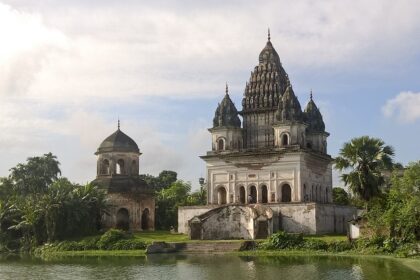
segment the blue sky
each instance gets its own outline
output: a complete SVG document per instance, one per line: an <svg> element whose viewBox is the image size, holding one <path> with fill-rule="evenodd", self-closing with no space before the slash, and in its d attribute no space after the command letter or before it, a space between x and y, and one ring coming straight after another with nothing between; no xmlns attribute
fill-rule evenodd
<svg viewBox="0 0 420 280"><path fill-rule="evenodd" d="M207 130L211 123L215 108L224 95L225 82L229 83L230 93L239 110L245 84L267 39L267 27L271 28L271 38L303 108L308 100L311 88L330 133L328 151L334 157L343 143L356 136L368 135L382 138L396 149L396 160L404 164L420 159L419 138L420 130L420 3L414 0L390 1L385 0L369 1L265 1L263 6L260 1L152 1L64 1L52 0L36 1L22 0L0 1L0 130L0 176L6 176L9 169L26 158L51 151L58 156L64 176L81 183L92 180L96 174L95 151L102 140L116 129L117 117L121 119L122 129L138 143L141 150L140 172L157 175L163 169L176 170L181 179L192 181L195 187L199 176L205 175L205 165L198 157L210 149L210 135ZM334 185L342 184L335 178Z"/></svg>

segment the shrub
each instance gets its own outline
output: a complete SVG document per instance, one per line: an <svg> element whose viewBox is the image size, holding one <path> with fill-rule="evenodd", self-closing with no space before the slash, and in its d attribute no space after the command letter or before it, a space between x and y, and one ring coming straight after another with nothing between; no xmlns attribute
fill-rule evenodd
<svg viewBox="0 0 420 280"><path fill-rule="evenodd" d="M99 249L110 249L111 246L115 243L120 240L126 239L128 236L126 233L120 230L116 229L111 229L109 230L103 234L97 242L97 245Z"/></svg>
<svg viewBox="0 0 420 280"><path fill-rule="evenodd" d="M282 231L280 231L270 236L267 246L268 248L277 249L289 249L298 248L302 247L304 242L303 235L301 234L289 234Z"/></svg>
<svg viewBox="0 0 420 280"><path fill-rule="evenodd" d="M110 246L109 250L135 250L146 249L147 244L144 242L140 240L132 239L122 239L124 240L120 240Z"/></svg>
<svg viewBox="0 0 420 280"><path fill-rule="evenodd" d="M316 250L327 250L328 248L328 243L322 240L316 239L311 239L313 238L304 240L303 247L301 247L305 249Z"/></svg>
<svg viewBox="0 0 420 280"><path fill-rule="evenodd" d="M328 251L335 252L340 252L347 251L353 249L353 244L347 241L333 241L329 243L328 244Z"/></svg>

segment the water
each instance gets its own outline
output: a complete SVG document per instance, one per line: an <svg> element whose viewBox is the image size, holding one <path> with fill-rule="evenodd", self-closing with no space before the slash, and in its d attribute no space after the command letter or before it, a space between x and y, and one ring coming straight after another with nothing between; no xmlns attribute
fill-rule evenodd
<svg viewBox="0 0 420 280"><path fill-rule="evenodd" d="M180 279L184 280L191 279L214 280L235 279L261 279L268 280L273 279L314 280L318 279L327 280L331 279L348 280L374 279L383 280L394 279L403 280L420 279L420 274L404 266L395 260L369 257L352 258L346 257L246 257L219 255L190 255L186 256L172 254L143 257L134 257L68 258L51 261L43 261L35 259L5 258L0 259L0 280L15 279L26 280L31 279L99 279L103 280L114 279L166 279L175 280Z"/></svg>

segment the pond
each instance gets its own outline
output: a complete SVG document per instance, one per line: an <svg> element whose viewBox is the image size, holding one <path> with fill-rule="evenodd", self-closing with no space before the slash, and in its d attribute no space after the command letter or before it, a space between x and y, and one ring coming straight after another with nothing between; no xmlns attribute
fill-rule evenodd
<svg viewBox="0 0 420 280"><path fill-rule="evenodd" d="M228 255L182 255L171 254L167 255L156 255L145 257L111 257L67 258L51 261L42 261L38 259L20 258L16 257L0 258L0 279L4 280L11 279L99 279L103 280L112 279L167 279L173 280L180 279L184 280L191 279L217 280L230 279L291 279L295 280L328 279L350 280L369 279L387 280L392 279L416 280L420 279L420 273L410 269L395 260L386 258L362 257L358 258L348 257L330 257L324 256L310 257L300 256L278 257L243 257Z"/></svg>

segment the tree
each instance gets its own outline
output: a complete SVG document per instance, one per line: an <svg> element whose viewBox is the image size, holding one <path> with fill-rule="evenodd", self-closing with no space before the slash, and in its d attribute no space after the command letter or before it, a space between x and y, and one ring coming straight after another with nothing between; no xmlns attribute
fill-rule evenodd
<svg viewBox="0 0 420 280"><path fill-rule="evenodd" d="M383 215L386 223L388 225L391 237L396 237L405 241L420 240L420 161L410 164L401 176L398 172L394 172L391 181L391 186L388 197L386 208Z"/></svg>
<svg viewBox="0 0 420 280"><path fill-rule="evenodd" d="M9 178L13 183L15 191L16 191L23 195L27 194L44 193L46 192L48 187L61 175L61 171L59 167L59 163L56 157L52 153L48 153L40 157L32 157L28 158L26 164L19 164L15 167L10 170L11 172Z"/></svg>
<svg viewBox="0 0 420 280"><path fill-rule="evenodd" d="M177 180L177 173L173 171L165 170L161 172L160 172L158 176L156 177L152 175L148 174L141 174L140 177L143 180L147 183L149 187L153 188L158 191L162 189L170 187L172 183L176 182Z"/></svg>
<svg viewBox="0 0 420 280"><path fill-rule="evenodd" d="M157 198L156 221L158 229L163 229L167 230L171 227L177 227L177 217L178 207L181 206L186 205L189 194L191 190L191 184L178 180L170 185L170 187L160 190L157 194Z"/></svg>
<svg viewBox="0 0 420 280"><path fill-rule="evenodd" d="M340 150L339 155L335 160L335 168L341 171L349 170L349 173L344 173L341 177L346 185L348 185L354 194L367 201L380 194L380 187L386 182L381 171L391 169L393 166L393 162L392 158L394 154L394 149L390 146L386 146L384 142L380 139L367 136L363 136L358 138L354 138L349 142L344 144L343 148Z"/></svg>
<svg viewBox="0 0 420 280"><path fill-rule="evenodd" d="M339 187L336 187L332 189L333 201L335 204L342 205L349 205L349 198L348 194L344 189Z"/></svg>

